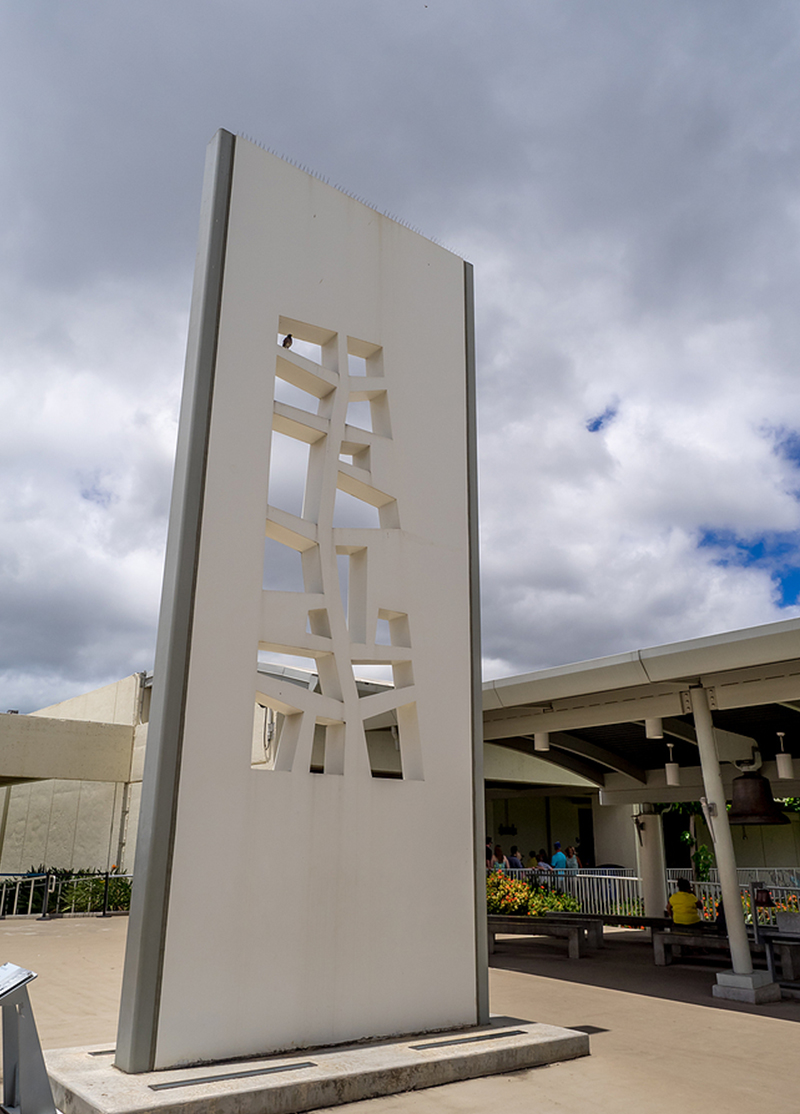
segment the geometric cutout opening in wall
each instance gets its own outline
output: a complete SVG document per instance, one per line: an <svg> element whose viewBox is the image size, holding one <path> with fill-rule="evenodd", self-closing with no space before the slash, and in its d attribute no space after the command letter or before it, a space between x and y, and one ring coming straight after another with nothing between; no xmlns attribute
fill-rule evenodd
<svg viewBox="0 0 800 1114"><path fill-rule="evenodd" d="M394 496L378 488L373 484L371 472L361 467L343 463L339 463L336 482L337 489L363 501L374 507L380 508L392 502L396 501Z"/></svg>
<svg viewBox="0 0 800 1114"><path fill-rule="evenodd" d="M336 332L280 314L277 327L278 343L281 347L286 334L291 334L293 339L291 350L296 352L302 350L301 354L305 355L307 351L316 352L318 358L322 346L330 345L336 338Z"/></svg>
<svg viewBox="0 0 800 1114"><path fill-rule="evenodd" d="M365 366L365 374L372 377L383 377L383 349L379 345L356 338L348 336L346 341L349 363L353 357ZM355 374L351 369L350 374Z"/></svg>
<svg viewBox="0 0 800 1114"><path fill-rule="evenodd" d="M367 750L372 778L399 780L403 778L402 759L398 732L396 723L387 728L366 731Z"/></svg>
<svg viewBox="0 0 800 1114"><path fill-rule="evenodd" d="M278 723L279 715L275 710L260 703L255 703L252 744L251 765L269 770L274 769L278 743Z"/></svg>
<svg viewBox="0 0 800 1114"><path fill-rule="evenodd" d="M347 612L349 589L349 574L350 568L349 555L337 554L337 564L338 580L342 605L342 610L345 617L347 616Z"/></svg>
<svg viewBox="0 0 800 1114"><path fill-rule="evenodd" d="M331 638L331 631L329 618L327 609L313 609L308 611L306 631L307 633L329 639Z"/></svg>
<svg viewBox="0 0 800 1114"><path fill-rule="evenodd" d="M383 644L383 632L388 631L388 645L410 649L411 643L409 620L407 613L391 609L379 608L375 640L378 644L378 632L381 631L381 644Z"/></svg>
<svg viewBox="0 0 800 1114"><path fill-rule="evenodd" d="M271 686L260 679L256 691L251 749L251 769L263 771L291 771L302 728L307 716L289 701L277 698L258 689ZM296 687L289 684L285 687L290 689ZM305 686L297 685L298 690Z"/></svg>
<svg viewBox="0 0 800 1114"><path fill-rule="evenodd" d="M309 684L317 672L317 661L302 651L295 653L289 653L266 650L259 650L257 659L259 664L264 667L276 665L299 671L299 675L307 674ZM314 677L314 684L312 688L316 687L316 677Z"/></svg>
<svg viewBox="0 0 800 1114"><path fill-rule="evenodd" d="M319 399L314 395L298 387L276 374L274 389L274 400L280 403L284 403L316 416L319 408Z"/></svg>
<svg viewBox="0 0 800 1114"><path fill-rule="evenodd" d="M420 738L416 704L410 703L369 719L364 723L371 774L375 778L389 778L397 780L423 780L423 773Z"/></svg>
<svg viewBox="0 0 800 1114"><path fill-rule="evenodd" d="M314 732L314 738L309 772L317 774L342 775L344 771L344 750L345 728L344 723L322 723L316 722Z"/></svg>
<svg viewBox="0 0 800 1114"><path fill-rule="evenodd" d="M367 366L367 362L365 358L348 354L348 372L350 376L361 376L366 377L368 373Z"/></svg>
<svg viewBox="0 0 800 1114"><path fill-rule="evenodd" d="M265 536L262 584L263 589L290 592L305 592L301 553Z"/></svg>
<svg viewBox="0 0 800 1114"><path fill-rule="evenodd" d="M309 456L309 444L273 430L270 462L268 503L272 506L298 516L302 514Z"/></svg>
<svg viewBox="0 0 800 1114"><path fill-rule="evenodd" d="M348 632L352 643L365 645L367 637L367 624L366 620L368 552L365 547L349 549L347 555L347 565L346 600L343 596ZM343 555L337 548L337 563Z"/></svg>
<svg viewBox="0 0 800 1114"><path fill-rule="evenodd" d="M394 687L399 690L412 687L414 683L413 674L413 667L410 660L393 662L391 668Z"/></svg>
<svg viewBox="0 0 800 1114"><path fill-rule="evenodd" d="M392 667L389 663L352 663L353 676L359 697L369 696L381 691L390 690L394 688L393 682Z"/></svg>
<svg viewBox="0 0 800 1114"><path fill-rule="evenodd" d="M333 523L333 528L370 529L379 529L381 524L380 508L341 490L337 490L335 496Z"/></svg>
<svg viewBox="0 0 800 1114"><path fill-rule="evenodd" d="M321 356L321 346L304 341L300 339L293 333L292 338L291 351L292 351L317 364L321 365L322 361ZM280 337L279 342L283 348L283 337Z"/></svg>
<svg viewBox="0 0 800 1114"><path fill-rule="evenodd" d="M368 432L372 432L373 428L372 421L372 412L370 402L366 400L349 401L346 414L346 425Z"/></svg>
<svg viewBox="0 0 800 1114"><path fill-rule="evenodd" d="M339 460L352 467L357 468L364 472L370 472L371 468L371 449L369 445L363 442L343 441L340 448Z"/></svg>
<svg viewBox="0 0 800 1114"><path fill-rule="evenodd" d="M374 640L375 645L391 646L391 637L390 626L388 618L383 618L379 616L377 619Z"/></svg>
<svg viewBox="0 0 800 1114"><path fill-rule="evenodd" d="M325 731L322 725L316 724L314 730L314 734L310 764L310 773L315 774L320 774L324 773Z"/></svg>

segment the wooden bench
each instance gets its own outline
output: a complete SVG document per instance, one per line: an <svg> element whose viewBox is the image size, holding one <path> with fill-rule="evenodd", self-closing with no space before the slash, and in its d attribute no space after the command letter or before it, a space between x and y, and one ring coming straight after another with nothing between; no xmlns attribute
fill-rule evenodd
<svg viewBox="0 0 800 1114"><path fill-rule="evenodd" d="M582 923L560 923L545 917L488 915L489 954L494 954L496 946L495 938L497 934L507 934L533 936L549 936L568 939L568 958L577 959L584 955L587 947L587 925Z"/></svg>

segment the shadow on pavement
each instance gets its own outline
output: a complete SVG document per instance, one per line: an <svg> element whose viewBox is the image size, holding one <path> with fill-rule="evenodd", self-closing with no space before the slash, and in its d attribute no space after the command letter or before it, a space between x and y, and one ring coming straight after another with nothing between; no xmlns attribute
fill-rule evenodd
<svg viewBox="0 0 800 1114"><path fill-rule="evenodd" d="M653 951L647 930L605 933L605 946L576 961L567 958L565 942L548 937L498 936L496 950L489 960L490 968L507 970L575 983L726 1010L751 1013L800 1022L800 999L784 1000L779 1003L757 1005L723 1000L711 997L716 972L726 967L719 954L695 955L666 967L656 967L653 961Z"/></svg>

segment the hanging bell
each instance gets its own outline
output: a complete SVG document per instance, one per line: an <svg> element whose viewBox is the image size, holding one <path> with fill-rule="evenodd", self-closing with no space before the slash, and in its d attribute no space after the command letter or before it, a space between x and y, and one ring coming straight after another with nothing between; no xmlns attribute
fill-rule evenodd
<svg viewBox="0 0 800 1114"><path fill-rule="evenodd" d="M732 803L728 815L729 823L736 824L764 825L771 824L790 824L789 819L776 804L773 798L769 781L759 773L747 772L732 780Z"/></svg>

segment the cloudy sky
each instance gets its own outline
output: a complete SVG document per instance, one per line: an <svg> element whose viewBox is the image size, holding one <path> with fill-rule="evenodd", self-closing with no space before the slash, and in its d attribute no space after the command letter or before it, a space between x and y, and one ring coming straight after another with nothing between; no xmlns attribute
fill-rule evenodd
<svg viewBox="0 0 800 1114"><path fill-rule="evenodd" d="M237 0L0 0L0 240L0 707L28 711L152 665L205 145L219 126L248 135L417 226L475 264L476 268L485 676L494 677L800 615L800 10L795 3L716 0Z"/></svg>

